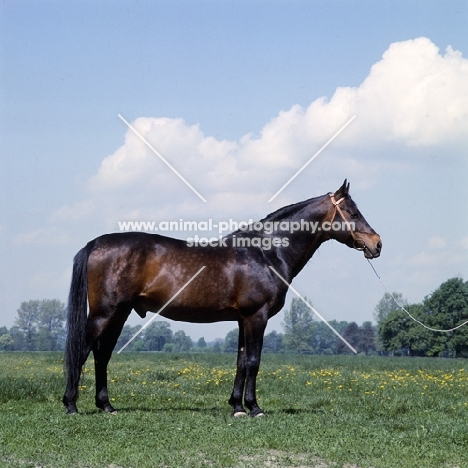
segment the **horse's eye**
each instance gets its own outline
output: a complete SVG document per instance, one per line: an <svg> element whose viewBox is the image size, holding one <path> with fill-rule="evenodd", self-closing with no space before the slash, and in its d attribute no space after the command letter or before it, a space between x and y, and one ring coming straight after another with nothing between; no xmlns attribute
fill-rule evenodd
<svg viewBox="0 0 468 468"><path fill-rule="evenodd" d="M356 219L358 218L358 214L356 213L351 213L350 215L351 219Z"/></svg>

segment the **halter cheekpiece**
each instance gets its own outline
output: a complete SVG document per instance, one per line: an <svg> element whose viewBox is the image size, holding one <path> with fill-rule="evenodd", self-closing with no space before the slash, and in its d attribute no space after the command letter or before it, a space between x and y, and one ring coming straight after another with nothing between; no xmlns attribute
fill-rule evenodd
<svg viewBox="0 0 468 468"><path fill-rule="evenodd" d="M336 215L337 210L338 211L343 220L346 224L349 231L353 239L353 248L357 250L362 251L366 250L367 248L362 240L356 238L354 231L350 223L346 218L343 213L339 205L346 197L342 197L336 201L333 193L329 193L331 201L335 208L335 211L332 218L332 223ZM363 244L363 246L359 246L358 243Z"/></svg>

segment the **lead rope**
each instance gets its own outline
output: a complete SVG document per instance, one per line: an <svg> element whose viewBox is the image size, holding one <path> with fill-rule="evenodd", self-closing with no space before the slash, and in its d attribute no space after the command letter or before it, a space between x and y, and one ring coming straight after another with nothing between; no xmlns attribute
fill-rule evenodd
<svg viewBox="0 0 468 468"><path fill-rule="evenodd" d="M405 312L411 319L430 331L447 333L458 329L462 327L468 323L468 320L461 324L453 328L449 329L438 329L432 328L424 324L417 319L401 304L398 301L394 296L387 288L382 281L381 278L368 258L366 259L377 277L382 286L385 290L392 298L399 308Z"/></svg>

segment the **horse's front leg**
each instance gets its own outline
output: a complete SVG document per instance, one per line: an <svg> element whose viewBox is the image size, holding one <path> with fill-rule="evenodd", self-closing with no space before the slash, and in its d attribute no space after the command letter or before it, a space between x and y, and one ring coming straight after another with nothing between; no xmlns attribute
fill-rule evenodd
<svg viewBox="0 0 468 468"><path fill-rule="evenodd" d="M246 375L246 367L245 360L246 354L245 349L244 328L241 320L239 322L238 352L237 357L237 369L234 383L234 387L230 398L229 403L233 408L232 416L237 417L246 415L246 412L242 404L242 400Z"/></svg>
<svg viewBox="0 0 468 468"><path fill-rule="evenodd" d="M256 398L256 380L260 364L264 333L267 323L267 316L262 309L244 320L245 352L246 350L245 363L245 376L246 374L244 402L246 406L250 411L250 416L254 417L263 415L264 411L258 406Z"/></svg>

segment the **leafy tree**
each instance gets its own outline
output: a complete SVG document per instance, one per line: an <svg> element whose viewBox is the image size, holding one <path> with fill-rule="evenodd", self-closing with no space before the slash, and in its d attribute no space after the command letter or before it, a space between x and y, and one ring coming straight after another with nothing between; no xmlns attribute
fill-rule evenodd
<svg viewBox="0 0 468 468"><path fill-rule="evenodd" d="M401 350L410 355L443 356L450 356L455 357L468 352L467 340L468 332L464 327L449 333L431 331L414 321L403 311L392 311L387 318L379 323L379 335L385 349L392 350ZM446 281L430 295L425 298L422 304L407 306L408 311L420 322L432 328L440 330L447 330L455 327L468 319L468 285L460 278L453 278Z"/></svg>
<svg viewBox="0 0 468 468"><path fill-rule="evenodd" d="M126 324L123 328L115 347L115 350L118 351L129 342L130 339L141 329L141 325L133 326ZM141 334L133 340L124 350L142 351L146 349L145 341L141 338L142 334Z"/></svg>
<svg viewBox="0 0 468 468"><path fill-rule="evenodd" d="M226 336L224 342L223 351L226 352L237 352L238 348L238 337L239 333L238 329L234 329L234 330L229 331Z"/></svg>
<svg viewBox="0 0 468 468"><path fill-rule="evenodd" d="M280 352L283 348L283 335L278 333L274 330L268 334L264 335L263 347L263 351L266 352L276 353Z"/></svg>
<svg viewBox="0 0 468 468"><path fill-rule="evenodd" d="M201 337L197 342L197 349L200 351L206 351L207 348L207 344L204 337Z"/></svg>
<svg viewBox="0 0 468 468"><path fill-rule="evenodd" d="M361 334L360 339L358 345L358 350L364 352L367 356L371 352L376 351L376 336L374 327L370 321L367 321L362 324L361 329Z"/></svg>
<svg viewBox="0 0 468 468"><path fill-rule="evenodd" d="M292 300L290 309L285 312L284 317L284 321L282 325L285 331L283 341L286 350L296 353L310 353L313 351L312 342L314 327L314 322L311 310L300 298L293 298Z"/></svg>
<svg viewBox="0 0 468 468"><path fill-rule="evenodd" d="M387 318L390 313L395 310L400 310L398 305L393 298L394 297L398 302L400 304L404 307L409 304L403 297L401 293L395 292L393 293L393 297L387 291L382 298L375 307L374 312L374 318L377 324L378 324L383 320Z"/></svg>
<svg viewBox="0 0 468 468"><path fill-rule="evenodd" d="M361 331L358 325L354 322L349 322L342 335L345 340L354 348L358 351L359 345L361 338ZM337 353L341 354L346 353L350 353L352 352L346 344L341 340L337 338L338 342L337 347Z"/></svg>
<svg viewBox="0 0 468 468"><path fill-rule="evenodd" d="M9 333L13 340L13 350L18 351L26 349L25 344L25 338L24 334L18 326L14 326L10 329Z"/></svg>
<svg viewBox="0 0 468 468"><path fill-rule="evenodd" d="M9 333L5 333L0 335L0 351L10 351L14 350L14 341L12 337Z"/></svg>
<svg viewBox="0 0 468 468"><path fill-rule="evenodd" d="M442 283L440 287L424 299L423 304L424 318L423 322L436 329L451 329L459 325L468 320L468 283L459 278L453 278ZM468 330L466 330L467 325L453 332L445 333L436 333L432 338L429 351L434 356L448 355L454 357L461 355L467 352L467 344Z"/></svg>
<svg viewBox="0 0 468 468"><path fill-rule="evenodd" d="M163 348L162 351L166 353L169 353L176 352L176 347L175 343L166 343Z"/></svg>
<svg viewBox="0 0 468 468"><path fill-rule="evenodd" d="M37 335L37 326L40 310L40 300L31 300L27 302L22 302L19 309L17 310L18 316L15 320L15 324L24 335L24 339L25 349L28 351L32 351L36 349Z"/></svg>
<svg viewBox="0 0 468 468"><path fill-rule="evenodd" d="M158 321L148 326L144 333L144 337L148 351L163 351L165 344L172 343L173 337L173 333L168 322Z"/></svg>
<svg viewBox="0 0 468 468"><path fill-rule="evenodd" d="M383 319L379 321L378 330L381 344L384 350L394 352L400 350L406 346L406 340L404 336L405 335L409 324L407 315L402 311L396 310L391 312Z"/></svg>
<svg viewBox="0 0 468 468"><path fill-rule="evenodd" d="M321 322L314 322L313 334L311 343L312 345L313 353L318 354L332 355L337 353L337 346L338 344L336 335L324 322L320 321ZM348 322L332 320L328 322L338 333L343 334Z"/></svg>
<svg viewBox="0 0 468 468"><path fill-rule="evenodd" d="M430 351L431 332L426 329L413 320L402 310L395 310L390 313L386 319L380 322L379 327L379 335L384 349L393 352L398 351L409 356L418 355L435 355L436 350ZM421 321L423 320L422 307L420 304L406 306L411 315Z"/></svg>
<svg viewBox="0 0 468 468"><path fill-rule="evenodd" d="M4 327L0 327L0 351L10 351L14 350L14 343L13 339L9 333L7 327L3 326Z"/></svg>
<svg viewBox="0 0 468 468"><path fill-rule="evenodd" d="M55 350L62 349L65 339L65 329L64 329L66 310L65 305L56 299L51 300L33 300L22 302L17 312L17 317L15 320L15 329L10 334L14 342L14 349L22 349L30 351L37 350L46 350L50 351Z"/></svg>
<svg viewBox="0 0 468 468"><path fill-rule="evenodd" d="M66 309L65 305L55 298L51 300L44 300L40 301L37 319L38 327L38 349L42 350L51 351L58 350L63 345L65 338L64 324L66 317Z"/></svg>
<svg viewBox="0 0 468 468"><path fill-rule="evenodd" d="M468 357L468 324L451 333L450 347L453 357L464 357L464 358Z"/></svg>
<svg viewBox="0 0 468 468"><path fill-rule="evenodd" d="M132 351L137 352L147 351L146 345L144 339L138 337L130 344L131 348Z"/></svg>
<svg viewBox="0 0 468 468"><path fill-rule="evenodd" d="M180 330L175 332L173 338L173 342L175 346L175 350L178 352L189 352L192 345L192 341L191 341L190 337L187 336L183 330Z"/></svg>

